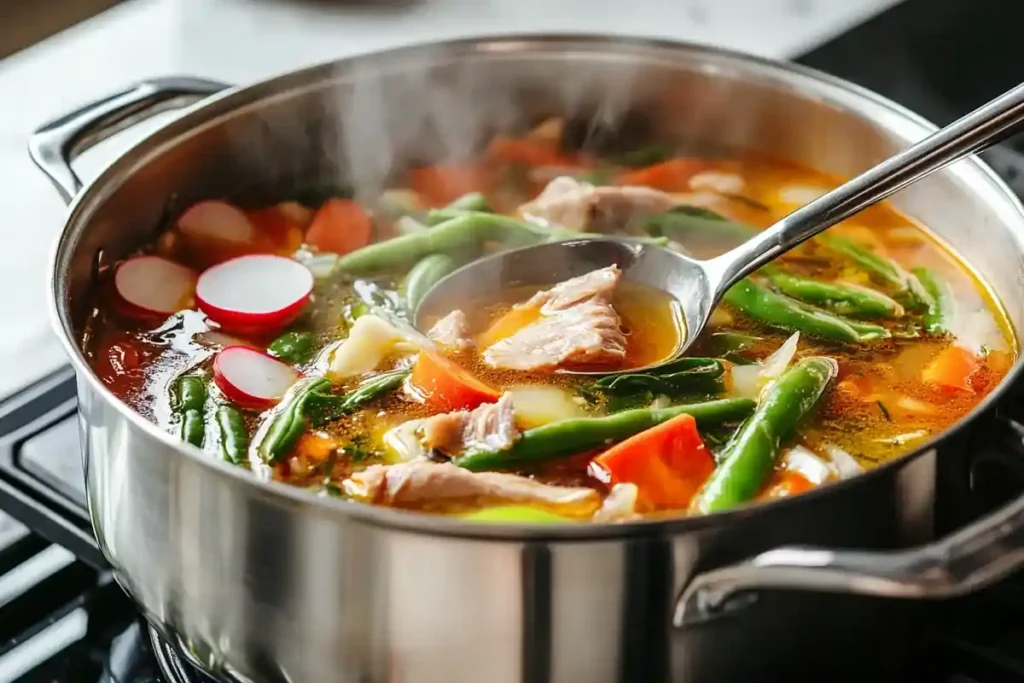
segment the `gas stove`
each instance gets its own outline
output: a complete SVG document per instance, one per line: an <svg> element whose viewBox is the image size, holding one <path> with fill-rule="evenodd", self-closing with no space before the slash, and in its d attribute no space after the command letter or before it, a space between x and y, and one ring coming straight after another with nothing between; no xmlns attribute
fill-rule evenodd
<svg viewBox="0 0 1024 683"><path fill-rule="evenodd" d="M67 367L0 403L0 510L0 549L0 682L194 683L211 681L192 664L188 649L159 636L144 620L113 579L92 539L80 466L74 378ZM907 0L797 59L882 93L943 125L1020 81L1019 27L1024 24L1024 4L1017 0ZM937 605L913 644L913 671L900 671L900 680L982 683L1024 680L1024 575L1016 575L979 594ZM973 445L978 451L969 499L945 502L938 516L952 526L975 517L1024 492L1024 400L1007 400L1001 407L1004 428L976 431L986 437ZM984 154L988 162L1024 197L1024 138L1017 138Z"/></svg>

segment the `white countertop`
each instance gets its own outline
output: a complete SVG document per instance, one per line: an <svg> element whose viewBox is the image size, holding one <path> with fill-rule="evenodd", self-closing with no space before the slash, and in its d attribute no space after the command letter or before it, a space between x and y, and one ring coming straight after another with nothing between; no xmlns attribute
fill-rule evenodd
<svg viewBox="0 0 1024 683"><path fill-rule="evenodd" d="M885 0L559 0L387 0L331 3L288 0L133 0L0 62L0 226L4 241L0 254L0 293L6 318L0 338L0 397L62 365L64 356L48 324L46 283L49 251L66 213L60 199L26 156L26 139L38 124L138 80L159 75L196 75L234 83L245 83L312 63L395 45L473 34L523 32L603 32L704 42L774 58L794 56L899 1ZM86 179L154 126L147 124L125 133L84 156L78 168Z"/></svg>

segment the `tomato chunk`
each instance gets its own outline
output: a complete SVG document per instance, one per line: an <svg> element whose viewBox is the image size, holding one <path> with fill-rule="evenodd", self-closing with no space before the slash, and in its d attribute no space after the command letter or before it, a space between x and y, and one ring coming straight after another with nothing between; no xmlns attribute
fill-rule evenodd
<svg viewBox="0 0 1024 683"><path fill-rule="evenodd" d="M607 472L611 483L632 483L637 486L641 498L659 507L674 509L684 508L714 470L714 462L698 433L694 418L687 414L681 414L661 424L623 441L595 458L593 462Z"/></svg>

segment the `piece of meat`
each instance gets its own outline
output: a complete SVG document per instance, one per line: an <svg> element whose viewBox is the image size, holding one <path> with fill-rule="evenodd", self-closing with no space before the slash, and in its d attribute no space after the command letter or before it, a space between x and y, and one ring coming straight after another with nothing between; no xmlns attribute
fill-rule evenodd
<svg viewBox="0 0 1024 683"><path fill-rule="evenodd" d="M590 514L600 507L601 496L591 488L551 486L519 475L494 472L472 472L452 464L421 460L413 462L390 465L374 465L353 475L343 483L344 490L350 496L368 503L419 508L462 502L473 504L492 502L503 503L536 504L558 512L574 514Z"/></svg>
<svg viewBox="0 0 1024 683"><path fill-rule="evenodd" d="M441 345L451 347L460 351L467 349L472 345L469 326L466 316L460 309L456 309L435 323L427 333L429 338Z"/></svg>
<svg viewBox="0 0 1024 683"><path fill-rule="evenodd" d="M626 342L619 318L609 303L600 301L590 301L541 317L538 321L495 343L486 350L483 356L485 363L494 368L524 371L544 370L565 364L592 364L623 360L626 352Z"/></svg>
<svg viewBox="0 0 1024 683"><path fill-rule="evenodd" d="M548 289L536 293L526 302L518 306L529 308L541 308L541 313L546 314L565 309L589 299L600 299L608 302L621 277L621 270L615 265L611 265L559 283Z"/></svg>
<svg viewBox="0 0 1024 683"><path fill-rule="evenodd" d="M519 208L520 215L526 219L544 225L556 225L572 230L595 230L602 231L622 228L637 216L662 213L678 205L679 201L672 195L652 188L631 186L596 186L565 176L559 176L550 181L544 189L535 199Z"/></svg>
<svg viewBox="0 0 1024 683"><path fill-rule="evenodd" d="M621 271L615 266L610 266L558 284L550 289L539 292L518 307L540 308L541 315L537 321L524 327L486 349L483 355L485 363L495 368L526 371L548 369L567 363L582 364L611 362L624 359L626 351L626 339L621 327L621 322L610 301L612 293L621 276Z"/></svg>
<svg viewBox="0 0 1024 683"><path fill-rule="evenodd" d="M593 208L596 203L595 189L593 185L580 181L568 176L560 176L551 180L537 197L520 207L519 212L524 219L543 225L556 225L572 230L582 231L586 229L590 221Z"/></svg>
<svg viewBox="0 0 1024 683"><path fill-rule="evenodd" d="M424 445L428 448L438 450L446 454L454 456L469 450L504 450L512 446L519 437L519 432L515 423L512 394L505 392L496 403L481 405L471 411L457 411L436 415L426 419L422 428Z"/></svg>
<svg viewBox="0 0 1024 683"><path fill-rule="evenodd" d="M673 208L679 204L678 200L671 194L651 188L639 186L604 186L595 188L596 203L594 215L594 222L605 228L620 228L636 217L663 213Z"/></svg>

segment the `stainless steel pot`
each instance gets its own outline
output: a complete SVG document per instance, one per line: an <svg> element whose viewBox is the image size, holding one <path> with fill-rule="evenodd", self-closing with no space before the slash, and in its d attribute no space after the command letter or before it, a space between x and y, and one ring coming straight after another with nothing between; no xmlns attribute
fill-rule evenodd
<svg viewBox="0 0 1024 683"><path fill-rule="evenodd" d="M218 675L250 680L532 683L775 680L829 665L833 681L898 665L914 615L912 601L877 598L950 597L983 586L1022 563L1023 500L946 538L923 546L943 525L934 519L935 499L965 488L970 464L963 429L987 411L1018 375L1021 364L963 423L915 452L864 475L793 499L708 517L649 523L541 528L492 527L357 505L254 479L247 471L214 460L163 432L118 401L90 371L79 346L93 282L113 260L153 238L166 215L201 197L241 194L278 199L315 183L348 183L371 192L407 162L469 151L494 131L546 114L587 115L596 123L641 122L663 137L767 153L841 175L856 173L931 131L932 125L878 96L813 71L703 47L619 38L522 36L460 41L400 49L319 66L239 89L180 78L147 82L42 127L31 140L32 156L72 206L55 252L51 285L57 329L77 370L87 486L96 535L120 582L160 630L181 640L204 667ZM1019 331L1024 323L1024 212L1009 190L982 163L971 159L898 194L896 204L925 223L988 281ZM202 100L126 153L84 189L69 165L75 154L157 108Z"/></svg>

